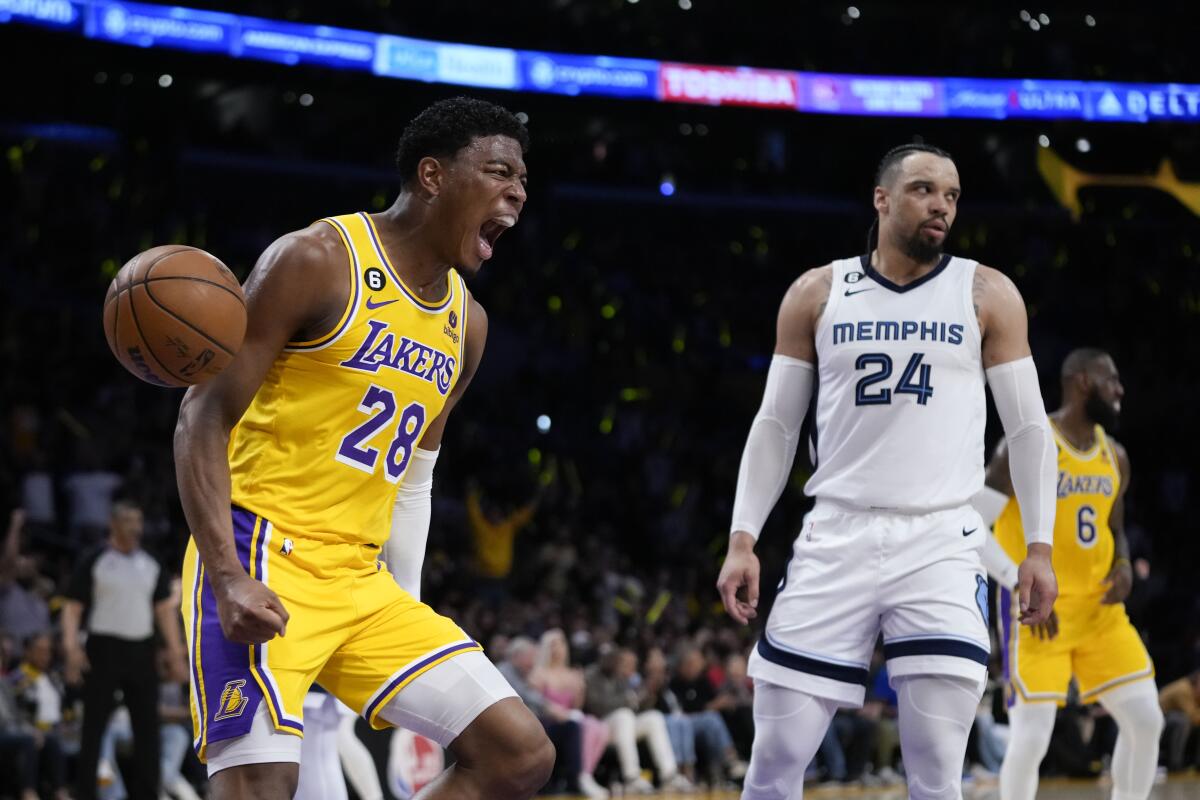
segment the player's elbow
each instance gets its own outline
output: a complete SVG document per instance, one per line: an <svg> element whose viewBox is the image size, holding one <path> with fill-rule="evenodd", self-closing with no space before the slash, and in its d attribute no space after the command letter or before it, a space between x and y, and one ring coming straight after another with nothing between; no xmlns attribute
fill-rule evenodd
<svg viewBox="0 0 1200 800"><path fill-rule="evenodd" d="M233 422L224 419L210 394L202 391L199 387L192 387L185 394L181 403L174 434L174 445L177 459L189 452L197 439L207 435L218 434L226 439L233 426Z"/></svg>

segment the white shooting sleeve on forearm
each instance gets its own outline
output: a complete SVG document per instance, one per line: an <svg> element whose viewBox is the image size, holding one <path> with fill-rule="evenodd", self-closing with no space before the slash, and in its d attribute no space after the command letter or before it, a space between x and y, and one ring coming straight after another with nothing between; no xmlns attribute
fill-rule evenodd
<svg viewBox="0 0 1200 800"><path fill-rule="evenodd" d="M989 531L985 536L984 546L981 555L981 560L986 572L1003 587L1011 588L1017 581L1018 567L1007 554L996 539ZM1007 504L1010 497L990 487L985 486L969 500L970 505L979 513L984 524L990 529Z"/></svg>
<svg viewBox="0 0 1200 800"><path fill-rule="evenodd" d="M1007 440L1011 479L1020 509L1026 543L1052 543L1056 501L1055 494L1057 453L1042 400L1035 366L1031 356L989 368L986 373Z"/></svg>
<svg viewBox="0 0 1200 800"><path fill-rule="evenodd" d="M420 581L431 516L431 495L434 468L439 452L415 448L408 468L397 494L392 516L390 537L383 546L381 555L398 585L420 601Z"/></svg>
<svg viewBox="0 0 1200 800"><path fill-rule="evenodd" d="M743 531L757 539L766 520L785 487L794 460L802 425L810 403L814 379L814 366L808 362L782 355L776 354L771 361L761 406L752 424L740 465L733 509L731 532Z"/></svg>

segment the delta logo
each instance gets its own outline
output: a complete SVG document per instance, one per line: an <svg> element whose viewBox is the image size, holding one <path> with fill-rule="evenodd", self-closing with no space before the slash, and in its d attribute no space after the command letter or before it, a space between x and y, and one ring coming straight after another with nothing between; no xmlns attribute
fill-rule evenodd
<svg viewBox="0 0 1200 800"><path fill-rule="evenodd" d="M747 68L706 66L682 64L663 64L660 74L660 97L666 101L716 105L735 105L782 108L797 108L798 78L795 73Z"/></svg>

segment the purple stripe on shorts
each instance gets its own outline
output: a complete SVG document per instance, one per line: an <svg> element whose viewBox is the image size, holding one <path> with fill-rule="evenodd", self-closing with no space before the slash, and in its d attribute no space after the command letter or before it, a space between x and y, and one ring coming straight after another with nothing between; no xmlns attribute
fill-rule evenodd
<svg viewBox="0 0 1200 800"><path fill-rule="evenodd" d="M423 669L431 663L458 651L481 647L475 641L467 641L450 646L430 655L408 669L389 682L385 689L379 693L374 702L370 704L364 712L363 717L369 720L380 705L397 686L402 683L415 673Z"/></svg>
<svg viewBox="0 0 1200 800"><path fill-rule="evenodd" d="M262 644L251 645L255 665L267 688L268 700L273 708L274 714L280 726L287 727L302 733L304 725L285 718L284 710L270 678L268 678ZM263 580L265 563L267 556L267 532L266 528L270 523L264 519L257 540L254 555L254 570L253 574L259 581Z"/></svg>
<svg viewBox="0 0 1200 800"><path fill-rule="evenodd" d="M200 598L201 612L198 671L202 676L207 707L204 711L207 718L202 723L207 729L206 742L210 743L248 734L256 710L262 699L262 694L250 670L251 648L247 645L228 641L221 629L215 595L206 573ZM234 507L232 513L235 545L242 567L248 570L251 540L258 517L249 511Z"/></svg>
<svg viewBox="0 0 1200 800"><path fill-rule="evenodd" d="M1005 685L1011 684L1012 679L1010 661L1012 656L1010 644L1010 636L1012 632L1011 606L1012 594L1008 588L1000 587L998 602L999 607L1000 631L1002 662L1002 672ZM1008 703L1010 706L1014 701L1014 693L1009 692Z"/></svg>

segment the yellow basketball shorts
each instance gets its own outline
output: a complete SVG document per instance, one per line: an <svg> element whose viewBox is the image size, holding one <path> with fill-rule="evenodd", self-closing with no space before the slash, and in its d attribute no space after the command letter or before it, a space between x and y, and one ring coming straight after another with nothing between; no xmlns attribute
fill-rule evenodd
<svg viewBox="0 0 1200 800"><path fill-rule="evenodd" d="M315 681L378 728L390 726L378 713L410 682L433 667L457 655L483 649L450 620L433 611L400 588L379 558L379 548L357 543L329 543L275 527L269 520L236 506L231 512L238 555L247 573L276 592L290 615L286 633L258 646L230 642L221 631L214 594L193 541L189 542L183 569L183 612L191 664L190 694L196 752L203 762L208 744L248 733L258 705L265 700L276 730L303 736L303 700Z"/></svg>
<svg viewBox="0 0 1200 800"><path fill-rule="evenodd" d="M1051 640L1038 639L1031 627L1019 624L1019 602L1015 592L1002 588L998 600L1003 652L1003 664L1010 705L1018 699L1025 702L1054 702L1064 706L1071 676L1077 678L1081 699L1085 703L1094 702L1105 692L1134 681L1154 677L1154 667L1143 642L1128 618L1123 604L1103 605L1098 594L1059 597L1054 607L1059 626L1057 636Z"/></svg>

